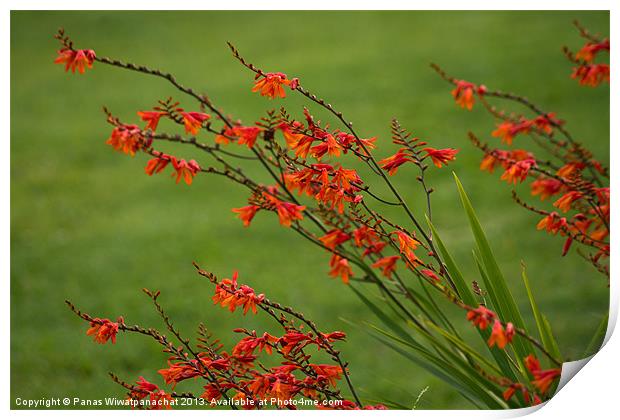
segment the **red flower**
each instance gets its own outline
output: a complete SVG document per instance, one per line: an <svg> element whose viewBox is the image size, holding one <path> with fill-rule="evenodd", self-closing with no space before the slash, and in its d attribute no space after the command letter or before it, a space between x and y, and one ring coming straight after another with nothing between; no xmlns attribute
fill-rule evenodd
<svg viewBox="0 0 620 420"><path fill-rule="evenodd" d="M323 364L309 364L312 369L317 373L319 381L323 380L327 380L332 386L336 387L336 380L342 379L341 378L343 371L341 367L339 366Z"/></svg>
<svg viewBox="0 0 620 420"><path fill-rule="evenodd" d="M256 295L253 289L246 285L237 286L238 271L233 273L232 279L223 279L216 287L215 293L212 299L215 304L220 304L222 308L228 306L229 312L234 312L237 307L243 306L243 314L245 315L250 309L255 315L257 312L257 304L261 303L264 299L264 294Z"/></svg>
<svg viewBox="0 0 620 420"><path fill-rule="evenodd" d="M419 271L425 276L436 282L437 282L441 281L440 277L433 271L429 269L423 269Z"/></svg>
<svg viewBox="0 0 620 420"><path fill-rule="evenodd" d="M193 364L184 361L173 363L172 364L169 359L167 369L162 369L158 370L158 373L161 374L166 384L173 384L173 387L178 383L184 380L189 379L196 377L200 375L200 373Z"/></svg>
<svg viewBox="0 0 620 420"><path fill-rule="evenodd" d="M418 258L415 256L413 251L421 244L416 240L411 237L403 231L396 231L391 234L396 234L399 245L399 249L401 253L407 256L408 260L412 263L417 262Z"/></svg>
<svg viewBox="0 0 620 420"><path fill-rule="evenodd" d="M339 277L342 279L343 283L348 284L350 278L353 274L352 270L347 259L341 257L336 254L333 254L330 260L330 267L331 269L329 273L330 277Z"/></svg>
<svg viewBox="0 0 620 420"><path fill-rule="evenodd" d="M104 319L94 318L90 323L90 327L86 333L89 336L93 336L94 341L100 344L105 344L109 339L114 345L116 341L116 335L118 331L119 327L119 323L123 324L123 318L119 317L116 323L112 322L108 319Z"/></svg>
<svg viewBox="0 0 620 420"><path fill-rule="evenodd" d="M233 134L238 137L238 144L242 145L245 144L248 148L252 148L254 145L258 136L263 129L259 127L253 126L235 126L232 130Z"/></svg>
<svg viewBox="0 0 620 420"><path fill-rule="evenodd" d="M133 157L138 150L140 149L143 138L139 127L132 125L122 125L124 126L115 127L112 132L106 143L112 146L116 150L129 155Z"/></svg>
<svg viewBox="0 0 620 420"><path fill-rule="evenodd" d="M520 390L522 394L524 401L528 404L530 403L531 399L529 392L523 384L519 383L513 383L504 391L503 396L504 400L506 401L510 400L516 391Z"/></svg>
<svg viewBox="0 0 620 420"><path fill-rule="evenodd" d="M488 343L489 347L493 347L495 345L501 349L505 348L505 346L511 342L515 332L514 327L512 323L508 323L505 330L500 321L496 319L493 326L492 332L489 338Z"/></svg>
<svg viewBox="0 0 620 420"><path fill-rule="evenodd" d="M260 207L256 205L249 205L244 207L238 208L233 208L232 211L238 214L238 218L242 221L244 226L246 227L250 226L250 224L255 215L259 211Z"/></svg>
<svg viewBox="0 0 620 420"><path fill-rule="evenodd" d="M65 64L65 69L66 73L70 68L73 74L77 68L81 75L84 73L86 68L92 68L92 65L95 60L96 56L95 52L92 50L73 50L66 48L64 48L58 51L58 56L53 63L58 64Z"/></svg>
<svg viewBox="0 0 620 420"><path fill-rule="evenodd" d="M482 330L485 330L489 325L496 317L495 313L491 311L481 304L478 308L470 310L467 314L467 320L471 321L473 324Z"/></svg>
<svg viewBox="0 0 620 420"><path fill-rule="evenodd" d="M333 229L318 239L326 246L326 247L333 251L336 247L345 242L349 240L352 237L339 229Z"/></svg>
<svg viewBox="0 0 620 420"><path fill-rule="evenodd" d="M571 78L575 79L579 79L579 83L584 86L596 87L603 82L609 82L610 78L610 66L606 64L589 64L583 65L574 68Z"/></svg>
<svg viewBox="0 0 620 420"><path fill-rule="evenodd" d="M571 209L572 203L582 198L583 195L579 192L575 191L570 191L561 197L553 203L553 207L554 206L564 212L568 212Z"/></svg>
<svg viewBox="0 0 620 420"><path fill-rule="evenodd" d="M372 266L374 268L378 268L382 269L382 274L387 277L390 278L396 267L396 263L400 258L400 256L388 256L380 259L375 262Z"/></svg>
<svg viewBox="0 0 620 420"><path fill-rule="evenodd" d="M253 88L252 87L252 92L259 92L263 96L269 97L271 99L278 97L282 98L287 97L282 86L283 84L288 86L293 90L297 88L299 82L297 78L290 80L287 77L284 73L267 73L263 76L258 73L255 79L257 79Z"/></svg>
<svg viewBox="0 0 620 420"><path fill-rule="evenodd" d="M400 166L407 162L414 162L414 160L410 154L405 153L406 148L401 148L398 152L393 155L382 160L379 163L383 169L389 172L389 175L394 175L397 171Z"/></svg>
<svg viewBox="0 0 620 420"><path fill-rule="evenodd" d="M505 180L509 183L517 184L524 181L529 173L530 168L536 166L536 162L532 159L526 159L514 163L503 173L500 179Z"/></svg>
<svg viewBox="0 0 620 420"><path fill-rule="evenodd" d="M567 227L567 222L565 217L560 218L557 212L551 212L545 217L537 224L537 229L540 230L544 229L550 233L555 234L563 228Z"/></svg>
<svg viewBox="0 0 620 420"><path fill-rule="evenodd" d="M439 168L443 165L447 165L448 162L455 159L459 150L450 148L442 149L426 148L422 148L427 153L426 157L430 156L435 166Z"/></svg>
<svg viewBox="0 0 620 420"><path fill-rule="evenodd" d="M582 60L586 62L592 62L597 54L601 51L610 51L610 41L607 39L602 40L604 41L598 43L594 43L588 42L574 55L577 60Z"/></svg>
<svg viewBox="0 0 620 420"><path fill-rule="evenodd" d="M159 121L162 116L167 115L167 112L151 111L140 111L136 113L141 117L141 120L147 122L145 130L149 130L156 131Z"/></svg>
<svg viewBox="0 0 620 420"><path fill-rule="evenodd" d="M534 123L530 121L524 120L519 123L514 123L510 121L504 121L497 125L497 129L492 132L492 136L501 138L503 143L511 145L513 140L515 136L522 133L526 134L529 133L531 125Z"/></svg>
<svg viewBox="0 0 620 420"><path fill-rule="evenodd" d="M261 337L257 337L253 336L245 337L235 345L232 352L234 356L241 355L252 355L257 348L259 352L263 350L268 354L272 354L272 346L278 342L278 338L271 335L265 332Z"/></svg>
<svg viewBox="0 0 620 420"><path fill-rule="evenodd" d="M551 134L554 126L562 125L565 122L555 118L556 113L549 113L544 115L540 115L531 121L538 129L548 134Z"/></svg>
<svg viewBox="0 0 620 420"><path fill-rule="evenodd" d="M378 235L375 230L364 225L363 225L358 228L354 230L353 235L356 246L361 247L365 245L365 244L370 245L378 240Z"/></svg>
<svg viewBox="0 0 620 420"><path fill-rule="evenodd" d="M559 176L565 178L570 178L580 173L586 166L584 162L569 162L560 168L556 173Z"/></svg>
<svg viewBox="0 0 620 420"><path fill-rule="evenodd" d="M544 177L532 182L531 187L531 194L535 196L539 195L541 200L544 200L548 198L561 192L563 185L560 181L553 178L544 178Z"/></svg>
<svg viewBox="0 0 620 420"><path fill-rule="evenodd" d="M151 176L155 173L159 173L163 171L171 161L171 157L169 155L161 153L156 157L148 161L145 169L145 173Z"/></svg>
<svg viewBox="0 0 620 420"><path fill-rule="evenodd" d="M322 157L326 154L329 156L333 156L337 157L340 156L342 150L342 146L337 142L333 135L328 134L322 142L316 146L312 147L310 151L315 158L320 161Z"/></svg>
<svg viewBox="0 0 620 420"><path fill-rule="evenodd" d="M191 185L194 177L201 169L197 162L195 160L191 160L188 162L183 159L179 160L178 161L175 157L171 157L173 167L176 172L176 183L178 184L182 178L187 185Z"/></svg>
<svg viewBox="0 0 620 420"><path fill-rule="evenodd" d="M475 101L474 98L474 89L479 95L483 95L486 91L486 87L482 85L477 88L473 83L468 82L461 80L455 80L455 88L450 92L458 105L469 110L472 110Z"/></svg>
<svg viewBox="0 0 620 420"><path fill-rule="evenodd" d="M276 204L276 208L280 223L282 226L289 227L294 220L302 220L303 216L302 212L306 209L306 206L297 205L292 203L280 201Z"/></svg>
<svg viewBox="0 0 620 420"><path fill-rule="evenodd" d="M209 119L210 115L204 113L196 112L181 112L185 126L185 132L190 133L194 135L198 134L199 131L202 126L203 122Z"/></svg>
<svg viewBox="0 0 620 420"><path fill-rule="evenodd" d="M556 369L542 370L539 362L534 355L530 354L525 359L525 363L527 368L531 373L534 378L532 384L543 394L547 392L550 386L556 378L560 376L561 372L561 369Z"/></svg>

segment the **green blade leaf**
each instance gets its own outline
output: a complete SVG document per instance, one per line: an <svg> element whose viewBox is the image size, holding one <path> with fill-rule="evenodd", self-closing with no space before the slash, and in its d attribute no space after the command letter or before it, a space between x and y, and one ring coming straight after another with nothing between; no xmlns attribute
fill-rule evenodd
<svg viewBox="0 0 620 420"><path fill-rule="evenodd" d="M557 343L553 335L549 324L540 311L534 297L526 271L525 265L522 261L522 276L532 310L539 332L543 344L546 350L550 352L555 358L562 360Z"/></svg>
<svg viewBox="0 0 620 420"><path fill-rule="evenodd" d="M509 289L506 281L493 254L491 247L470 201L457 175L453 173L462 204L468 217L471 229L477 245L481 261L487 276L486 280L488 284L485 285L489 290L489 296L493 304L493 307L504 322L512 322L516 327L525 329L525 324L517 305ZM530 342L519 337L515 337L512 344L520 360L524 358L529 354L534 354L533 347Z"/></svg>
<svg viewBox="0 0 620 420"><path fill-rule="evenodd" d="M603 342L607 329L609 314L609 312L607 312L602 319L596 331L585 352L584 351L583 357L587 357L592 355L597 352L600 348Z"/></svg>

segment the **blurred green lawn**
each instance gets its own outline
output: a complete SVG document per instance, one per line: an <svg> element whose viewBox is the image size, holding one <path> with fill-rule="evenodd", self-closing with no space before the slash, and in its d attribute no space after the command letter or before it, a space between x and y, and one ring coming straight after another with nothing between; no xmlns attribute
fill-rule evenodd
<svg viewBox="0 0 620 420"><path fill-rule="evenodd" d="M605 281L577 257L560 258L561 240L535 231L536 217L516 207L505 184L477 170L480 155L465 138L469 129L488 140L494 121L479 108L470 113L457 108L449 94L450 89L427 65L437 61L452 74L490 87L520 92L568 121L568 128L606 163L609 159L609 88L585 89L569 78L571 67L561 54L560 46L580 47L581 41L571 22L576 17L595 32L609 33L608 12L210 12L190 13L122 12L12 12L11 23L11 404L15 398L120 396L123 391L106 377L109 370L132 382L140 375L162 383L155 371L166 364L158 346L140 337L122 336L116 345L96 346L84 333L86 327L62 303L68 298L93 315L114 318L123 313L127 322L160 327L161 323L140 289L161 289L161 301L186 335L194 332L198 320L204 322L227 343L232 343L231 329L240 325L276 331L269 323L253 317L232 316L211 304L212 289L193 272L192 259L222 276L238 269L243 280L275 300L297 307L325 330L346 329L350 337L341 350L350 363L351 376L364 397L387 398L411 405L419 391L430 385L419 408L470 407L458 394L340 319L372 319L366 309L340 282L326 277L328 255L279 226L273 216L260 214L250 229L245 229L229 210L245 203L246 191L216 177L199 176L191 187L175 185L167 176L144 176L145 157L128 158L104 144L110 130L99 108L104 104L126 121L137 119L134 113L171 94L191 108L189 98L176 94L164 81L96 64L86 75L71 75L52 64L57 46L51 35L62 25L81 48L94 48L98 54L144 63L174 72L180 81L208 94L219 106L247 122L255 121L268 108L282 105L251 93L252 75L232 58L224 41L231 40L249 59L266 70L287 72L345 112L363 136L378 136L379 156L391 155L395 147L389 143L389 120L394 116L415 133L437 145L461 148L458 159L448 170L432 171L435 222L471 280L477 278L470 255L472 242L449 171L456 170L471 196L515 294L526 310L518 263L525 261L539 301L552 324L567 358L580 357L609 301ZM403 169L395 181L417 207L422 199L408 171ZM290 112L299 113L304 100L290 96L285 102Z"/></svg>

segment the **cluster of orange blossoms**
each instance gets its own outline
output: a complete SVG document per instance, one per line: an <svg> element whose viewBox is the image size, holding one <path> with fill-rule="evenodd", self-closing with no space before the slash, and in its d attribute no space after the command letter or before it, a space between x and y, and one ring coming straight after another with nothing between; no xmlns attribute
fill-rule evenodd
<svg viewBox="0 0 620 420"><path fill-rule="evenodd" d="M504 349L513 339L515 332L514 327L512 323L507 323L505 328L494 312L482 305L481 304L478 308L470 309L467 314L467 319L472 322L474 326L478 327L479 329L484 330L493 323L492 331L488 341L489 348L495 345L501 349Z"/></svg>
<svg viewBox="0 0 620 420"><path fill-rule="evenodd" d="M554 197L553 205L557 211L548 211L521 204L527 208L543 216L536 227L553 235L558 234L566 237L562 252L565 256L575 240L594 248L596 252L586 257L604 274L609 270L599 263L600 258L609 258L609 246L607 239L609 235L610 203L610 189L602 183L608 176L608 170L599 162L592 158L591 153L573 141L564 128L564 121L557 119L555 113L540 113L531 119L510 117L485 103L486 108L500 121L491 135L510 146L518 135L528 135L541 142L549 141L544 148L561 161L560 165L536 159L531 152L521 149L504 150L491 149L475 140L474 144L485 152L479 169L492 173L497 166L503 167L502 180L514 185L525 182L528 177L535 179L531 182L531 194L545 200ZM579 77L581 84L595 86L604 81L609 81L609 65L593 63L598 54L609 49L609 39L598 41L579 26L582 35L589 39L584 47L574 55L565 49L568 58L580 65L574 69L573 78ZM490 91L486 87L480 88L472 83L447 77L440 69L436 68L442 77L455 85L452 95L461 107L472 110L475 94L499 97L519 102L538 112L538 108L525 99L512 94ZM390 162L390 169L395 172L395 164L404 162L409 158L401 153ZM558 140L559 135L565 136L567 140Z"/></svg>
<svg viewBox="0 0 620 420"><path fill-rule="evenodd" d="M75 50L68 48L63 48L58 51L58 56L53 63L58 64L65 64L65 71L71 70L73 74L77 69L80 74L85 73L86 68L91 69L96 57L94 50Z"/></svg>
<svg viewBox="0 0 620 420"><path fill-rule="evenodd" d="M473 83L462 80L454 80L455 88L451 92L456 102L460 107L471 111L475 102L475 95L483 96L487 90L486 86L483 85L477 86Z"/></svg>
<svg viewBox="0 0 620 420"><path fill-rule="evenodd" d="M253 92L260 92L261 95L271 99L278 98L282 98L286 97L283 85L288 86L291 90L295 90L298 86L300 81L296 78L289 80L284 73L275 72L275 73L256 74L256 83L252 89Z"/></svg>
<svg viewBox="0 0 620 420"><path fill-rule="evenodd" d="M183 159L178 159L174 156L156 151L152 151L152 153L155 157L147 162L145 169L145 173L151 176L154 174L162 172L166 168L169 163L171 163L174 170L172 177L176 177L176 181L177 185L183 179L187 185L191 185L194 177L201 169L198 163L194 160L187 161Z"/></svg>
<svg viewBox="0 0 620 420"><path fill-rule="evenodd" d="M175 354L168 359L168 366L158 371L165 383L174 389L178 383L195 378L208 379L201 397L214 406L219 400L244 401L239 405L246 409L259 408L259 400L273 401L281 408L296 409L291 400L300 396L317 400L328 397L337 400L339 404L318 403L317 408L332 409L386 409L381 405L361 407L353 402L342 398L337 385L345 373L341 364L313 363L309 351L311 346L332 356L337 355L331 344L347 337L341 330L328 333L306 331L281 317L279 322L285 333L278 337L265 332L261 335L243 328L234 329L235 333L240 333L245 336L235 344L230 353L223 351L219 340L203 340L203 347L205 351L198 353L196 358ZM262 305L266 304L264 295L256 295L251 287L237 284L238 275L236 271L231 279L224 279L216 285L213 302L232 311L242 307L244 315L251 311L256 315L258 307L268 312ZM127 385L130 399L135 400L149 399L148 409L171 408L172 395L141 377L135 385ZM120 323L124 325L122 318L116 324L106 319L93 318L87 334L94 336L96 342L103 344L110 340L114 344ZM257 360L262 352L268 355L278 354L283 360L281 364L267 368ZM226 391L233 391L234 395L230 398Z"/></svg>
<svg viewBox="0 0 620 420"><path fill-rule="evenodd" d="M542 395L549 391L551 384L561 375L561 369L555 369L541 370L540 363L536 357L530 354L524 360L525 365L533 378L531 383ZM532 393L523 383L513 383L503 392L503 398L507 401L511 399L518 391L521 393L523 399L527 404L536 405L541 404L541 397L536 393Z"/></svg>
<svg viewBox="0 0 620 420"><path fill-rule="evenodd" d="M109 339L114 345L116 342L116 336L118 332L119 328L119 324L123 324L123 318L119 316L117 322L111 322L108 318L104 319L94 318L90 323L90 327L87 331L86 334L93 337L94 341L100 344L105 344Z"/></svg>
<svg viewBox="0 0 620 420"><path fill-rule="evenodd" d="M580 84L585 86L596 87L604 82L609 83L610 77L610 68L609 64L597 63L593 63L599 52L605 51L610 52L610 44L609 39L605 39L599 42L587 42L575 55L575 61L578 65L573 68L572 78L579 80Z"/></svg>
<svg viewBox="0 0 620 420"><path fill-rule="evenodd" d="M502 142L511 145L515 137L520 134L529 134L534 129L547 134L552 134L554 126L561 126L564 122L555 118L555 113L550 113L546 115L541 115L529 120L524 118L517 122L508 120L504 120L497 125L497 129L490 134L494 137L501 138Z"/></svg>
<svg viewBox="0 0 620 420"><path fill-rule="evenodd" d="M276 211L280 224L285 227L290 227L293 221L298 221L303 219L303 212L307 207L278 199L278 188L275 186L266 186L261 191L253 193L250 199L251 204L247 206L239 208L233 208L232 211L238 214L239 219L243 222L244 226L248 227L256 214L260 210Z"/></svg>

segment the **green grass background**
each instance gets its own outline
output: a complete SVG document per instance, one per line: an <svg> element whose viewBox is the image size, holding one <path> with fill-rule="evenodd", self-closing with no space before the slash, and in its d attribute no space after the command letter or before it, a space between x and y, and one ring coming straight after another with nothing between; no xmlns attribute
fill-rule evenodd
<svg viewBox="0 0 620 420"><path fill-rule="evenodd" d="M122 313L128 323L162 327L141 287L162 290L161 302L186 335L192 334L198 321L204 321L227 345L233 342L232 328L242 326L278 332L267 320L233 315L211 304L212 289L192 270L192 259L222 276L238 268L242 279L274 300L295 306L327 330L346 329L350 338L341 347L362 397L389 398L410 406L421 389L430 386L419 408L467 408L471 407L451 389L340 319L373 320L368 311L343 284L326 276L328 255L279 225L272 214L259 214L250 229L245 229L229 210L245 203L247 192L223 179L199 175L192 186L176 185L166 176L144 176L144 155L132 159L103 144L110 132L100 108L104 103L125 121L136 121L135 111L151 107L157 99L172 95L189 108L194 106L189 99L176 93L163 81L98 64L84 75L71 75L52 64L57 46L51 35L62 25L81 48L93 48L99 54L146 64L173 72L181 82L207 93L220 107L251 124L268 108L284 105L298 116L304 99L290 95L285 101L270 101L250 92L253 76L232 58L224 42L232 40L246 57L266 70L287 72L344 112L364 137L378 136L378 155L383 158L396 150L389 140L389 123L391 116L434 145L461 148L458 158L447 170L430 171L434 193L434 221L471 281L477 278L471 255L472 239L449 170L456 171L470 194L513 291L524 309L528 309L519 274L520 259L525 260L539 303L550 320L566 358L579 358L609 303L606 282L575 255L560 257L562 240L535 231L537 218L514 205L506 184L477 170L480 155L465 139L468 129L489 140L494 121L478 107L470 114L454 105L447 86L427 65L436 61L455 76L525 95L568 121L567 127L605 162L609 160L609 87L584 88L569 78L571 66L560 53L562 44L577 48L583 43L571 23L576 17L596 32L609 33L609 14L604 12L236 12L12 12L11 25L11 405L16 398L121 396L122 390L105 375L109 370L132 382L140 375L161 383L157 370L166 364L158 346L141 337L121 336L116 345L97 346L84 333L86 327L62 303L68 298L93 315L114 318ZM395 181L418 211L422 200L411 170L402 169ZM169 149L201 160L193 149ZM515 143L530 146L526 138L518 138ZM461 323L462 312L450 312Z"/></svg>

